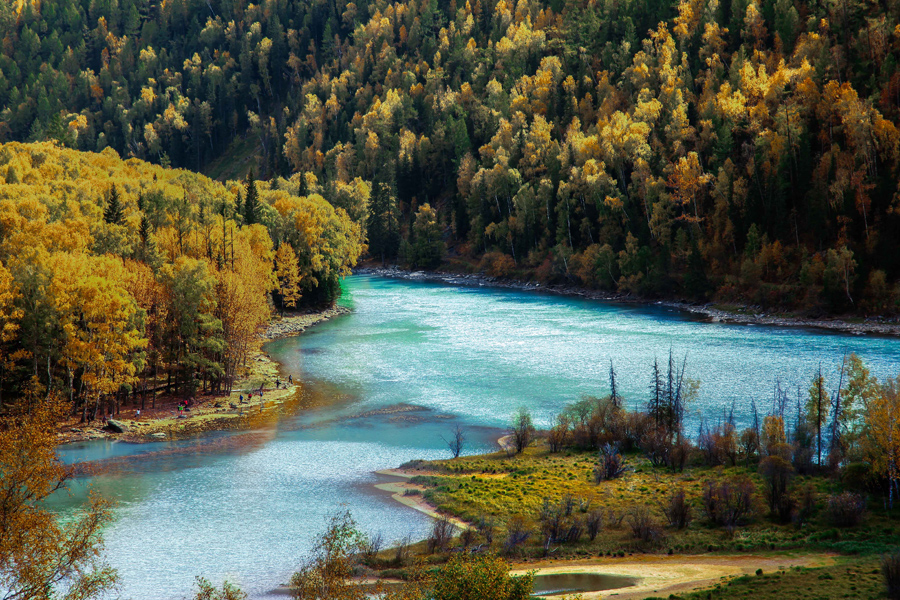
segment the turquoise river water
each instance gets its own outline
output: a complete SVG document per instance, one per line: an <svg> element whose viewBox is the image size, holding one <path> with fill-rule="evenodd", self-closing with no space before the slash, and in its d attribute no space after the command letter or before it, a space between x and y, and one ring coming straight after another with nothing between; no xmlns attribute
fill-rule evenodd
<svg viewBox="0 0 900 600"><path fill-rule="evenodd" d="M88 486L118 501L116 522L107 531L106 558L120 572L122 598L168 600L189 597L195 575L201 575L218 584L226 577L258 599L288 580L331 514L348 508L365 531L382 533L388 541L425 535L429 518L392 500L372 486L380 479L372 471L393 467L413 458L436 458L448 455L443 440L458 422L469 431L468 453L489 450L517 407L528 406L538 424L545 427L564 405L586 395L606 395L609 361L614 361L621 392L632 409L646 404L653 358L687 357L687 376L701 381L700 398L689 408L688 429L694 431L702 418L714 423L732 405L739 424L748 422L751 399L764 411L770 407L776 378L795 398L797 385L804 389L820 363L831 388L835 387L842 355L855 350L881 379L900 373L900 342L896 338L840 335L816 330L709 323L666 307L617 304L485 287L464 287L353 275L345 281L342 302L354 312L317 326L300 337L273 341L265 347L304 388L303 394L329 402L260 431L214 435L197 441L144 444L97 442L64 446L59 453L66 462L99 461L106 466L103 474L77 480L70 496L56 499L56 508L65 516L84 500Z"/></svg>

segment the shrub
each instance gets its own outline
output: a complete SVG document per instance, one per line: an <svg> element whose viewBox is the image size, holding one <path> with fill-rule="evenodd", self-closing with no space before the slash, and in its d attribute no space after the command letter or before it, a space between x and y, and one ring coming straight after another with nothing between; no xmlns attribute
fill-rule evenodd
<svg viewBox="0 0 900 600"><path fill-rule="evenodd" d="M492 277L497 277L502 278L509 277L516 266L515 262L510 256L498 251L493 251L485 254L481 260L480 268Z"/></svg>
<svg viewBox="0 0 900 600"><path fill-rule="evenodd" d="M224 582L221 590L216 589L209 581L202 577L196 577L196 582L198 587L198 591L195 600L247 600L247 594L242 591L237 587L227 581Z"/></svg>
<svg viewBox="0 0 900 600"><path fill-rule="evenodd" d="M585 528L584 523L581 519L576 517L577 518L572 519L565 534L565 542L570 543L574 543L578 542L583 534Z"/></svg>
<svg viewBox="0 0 900 600"><path fill-rule="evenodd" d="M412 542L411 537L408 535L398 541L395 550L394 562L398 565L403 565L409 555Z"/></svg>
<svg viewBox="0 0 900 600"><path fill-rule="evenodd" d="M711 430L707 428L698 436L698 445L705 464L711 466L723 465L727 460L733 467L737 460L737 441L734 426L728 422Z"/></svg>
<svg viewBox="0 0 900 600"><path fill-rule="evenodd" d="M527 408L522 407L514 414L512 422L512 433L514 445L516 453L520 453L532 443L536 431L534 427L531 415Z"/></svg>
<svg viewBox="0 0 900 600"><path fill-rule="evenodd" d="M570 424L567 416L563 413L558 416L556 424L551 429L548 434L547 440L550 447L550 452L555 453L561 451L566 445L569 439L569 434Z"/></svg>
<svg viewBox="0 0 900 600"><path fill-rule="evenodd" d="M645 432L640 444L646 456L653 466L668 466L672 447L670 437L663 428L655 428Z"/></svg>
<svg viewBox="0 0 900 600"><path fill-rule="evenodd" d="M625 472L625 467L622 457L619 453L617 447L611 444L605 444L600 451L600 456L598 465L594 470L594 478L597 483L617 478Z"/></svg>
<svg viewBox="0 0 900 600"><path fill-rule="evenodd" d="M793 521L799 528L811 518L815 511L817 500L817 494L814 487L809 483L800 491L795 512L793 516Z"/></svg>
<svg viewBox="0 0 900 600"><path fill-rule="evenodd" d="M670 453L669 466L673 472L683 472L690 455L693 448L689 440L683 438L683 439L672 444Z"/></svg>
<svg viewBox="0 0 900 600"><path fill-rule="evenodd" d="M707 481L702 496L702 503L705 514L711 522L731 530L735 527L745 523L753 516L753 485L748 479L735 479L718 483L714 481Z"/></svg>
<svg viewBox="0 0 900 600"><path fill-rule="evenodd" d="M866 490L870 485L872 481L872 468L870 464L866 463L850 463L841 470L840 478L845 488L858 491Z"/></svg>
<svg viewBox="0 0 900 600"><path fill-rule="evenodd" d="M602 527L603 519L603 514L602 510L598 509L590 512L586 518L586 528L588 537L590 541L594 541L599 532Z"/></svg>
<svg viewBox="0 0 900 600"><path fill-rule="evenodd" d="M504 551L508 554L513 553L518 547L526 542L530 537L532 533L527 526L524 518L520 515L513 515L507 524L507 535L504 544Z"/></svg>
<svg viewBox="0 0 900 600"><path fill-rule="evenodd" d="M549 548L550 542L577 542L580 538L584 531L584 523L580 518L572 516L576 506L576 499L570 494L566 494L557 505L552 504L548 498L544 498L539 515L539 520L541 524L541 531L545 538L545 547Z"/></svg>
<svg viewBox="0 0 900 600"><path fill-rule="evenodd" d="M644 542L653 542L664 538L662 530L658 523L653 519L648 508L644 506L639 506L632 509L629 513L628 518L633 537Z"/></svg>
<svg viewBox="0 0 900 600"><path fill-rule="evenodd" d="M541 525L541 531L548 543L558 540L564 527L564 512L561 506L552 504L548 498L544 498L542 506L538 518Z"/></svg>
<svg viewBox="0 0 900 600"><path fill-rule="evenodd" d="M689 525L692 519L692 509L690 504L683 489L680 489L670 497L663 509L663 511L669 523L669 525L678 529L683 529Z"/></svg>
<svg viewBox="0 0 900 600"><path fill-rule="evenodd" d="M858 525L861 521L864 515L866 507L864 498L860 495L852 492L844 492L840 494L829 496L826 502L826 514L829 521L834 525L838 527L852 527Z"/></svg>
<svg viewBox="0 0 900 600"><path fill-rule="evenodd" d="M518 577L509 575L510 565L500 558L490 555L463 556L457 554L442 569L438 570L430 582L429 588L425 594L409 594L404 597L426 597L436 600L457 600L467 598L478 598L482 600L526 600L531 597L533 585L533 572Z"/></svg>
<svg viewBox="0 0 900 600"><path fill-rule="evenodd" d="M474 544L476 538L477 532L475 528L471 527L467 527L462 530L460 534L459 539L461 546L465 549Z"/></svg>
<svg viewBox="0 0 900 600"><path fill-rule="evenodd" d="M368 537L362 545L362 548L364 556L367 561L372 561L382 549L384 544L383 534L380 532Z"/></svg>
<svg viewBox="0 0 900 600"><path fill-rule="evenodd" d="M494 518L486 518L483 514L478 520L475 526L484 539L487 545L491 545L493 541L495 525L493 519Z"/></svg>
<svg viewBox="0 0 900 600"><path fill-rule="evenodd" d="M453 535L454 527L447 517L442 516L434 521L430 535L427 541L428 552L432 553L436 551L445 551Z"/></svg>
<svg viewBox="0 0 900 600"><path fill-rule="evenodd" d="M623 420L622 429L618 437L622 444L625 451L631 450L640 446L640 442L655 425L654 420L651 416L645 413L636 411L626 413Z"/></svg>
<svg viewBox="0 0 900 600"><path fill-rule="evenodd" d="M781 456L777 455L771 455L764 458L760 463L758 470L765 483L765 494L771 514L778 517L782 522L790 521L793 503L788 494L788 486L794 474L794 469L790 463Z"/></svg>
<svg viewBox="0 0 900 600"><path fill-rule="evenodd" d="M741 432L740 439L740 447L747 465L748 465L759 456L760 444L759 433L755 427L749 427Z"/></svg>
<svg viewBox="0 0 900 600"><path fill-rule="evenodd" d="M895 600L900 600L900 553L895 553L885 556L882 560L881 572L885 580L888 598Z"/></svg>

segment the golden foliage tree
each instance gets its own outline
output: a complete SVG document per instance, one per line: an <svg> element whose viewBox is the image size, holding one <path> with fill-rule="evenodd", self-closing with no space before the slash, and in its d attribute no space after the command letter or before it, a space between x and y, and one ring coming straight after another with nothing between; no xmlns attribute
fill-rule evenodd
<svg viewBox="0 0 900 600"><path fill-rule="evenodd" d="M0 589L5 600L55 599L78 600L98 597L113 588L117 579L116 572L100 560L103 527L111 520L110 504L93 495L88 505L77 519L64 523L42 505L51 494L64 490L69 473L56 456L55 422L63 415L64 408L52 394L49 398L28 398L0 420L0 552Z"/></svg>

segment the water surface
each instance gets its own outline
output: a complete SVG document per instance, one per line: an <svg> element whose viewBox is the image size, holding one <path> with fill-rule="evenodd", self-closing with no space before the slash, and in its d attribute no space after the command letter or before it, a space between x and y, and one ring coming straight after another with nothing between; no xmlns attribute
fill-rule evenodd
<svg viewBox="0 0 900 600"><path fill-rule="evenodd" d="M812 376L821 364L829 386L836 389L842 357L852 351L864 358L874 375L884 378L900 373L900 341L896 338L839 334L822 330L791 327L768 327L700 321L691 314L665 307L614 303L486 287L457 287L436 283L358 276L346 280L344 300L355 312L322 325L303 336L270 343L266 348L295 375L327 382L355 399L352 408L407 402L454 414L474 423L504 427L517 407L529 407L539 424L548 425L561 408L585 395L601 396L609 393L608 375L611 361L615 368L619 389L629 408L644 408L649 398L652 363L657 359L664 369L671 350L679 369L687 359L686 375L701 382L699 398L688 410L689 430L702 420L715 421L734 404L737 422L747 423L751 401L757 401L761 412L771 409L774 385L778 380L796 405L797 387L804 397Z"/></svg>
<svg viewBox="0 0 900 600"><path fill-rule="evenodd" d="M103 474L79 480L72 497L56 499L58 509L65 515L84 499L87 485L118 501L117 520L107 533L107 558L121 572L123 598L168 600L188 597L196 574L219 584L226 577L258 599L288 579L334 512L348 508L366 532L383 532L387 540L423 536L429 525L426 516L391 500L373 488L375 470L397 466L408 459L446 457L444 440L458 422L469 432L468 452L489 450L516 408L527 406L543 426L566 404L584 395L608 394L608 369L612 359L628 407L643 407L648 395L652 360L687 356L687 375L701 381L701 392L689 415L692 428L703 418L713 420L734 403L738 420L747 421L751 399L768 408L776 378L788 389L804 388L819 364L834 388L842 355L856 350L880 378L900 372L900 354L897 339L841 335L813 330L706 323L674 310L486 288L459 288L445 285L357 276L345 280L343 302L354 312L315 327L302 336L271 342L266 348L303 386L303 393L330 400L318 408L259 431L216 435L188 442L135 445L105 442L66 446L59 451L65 461L99 461L108 468Z"/></svg>

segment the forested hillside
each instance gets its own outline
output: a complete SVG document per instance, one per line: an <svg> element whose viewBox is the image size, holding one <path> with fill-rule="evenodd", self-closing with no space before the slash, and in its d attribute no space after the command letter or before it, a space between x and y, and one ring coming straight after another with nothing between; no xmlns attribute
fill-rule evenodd
<svg viewBox="0 0 900 600"><path fill-rule="evenodd" d="M289 183L262 188L253 182L221 184L192 172L162 168L136 159L123 160L109 147L99 154L63 149L52 143L28 144L6 143L0 149L0 227L0 394L0 407L26 390L56 391L73 401L73 408L89 418L130 392L163 389L185 395L200 391L228 391L260 326L267 322L271 313L270 292L279 306L296 306L300 301L331 300L337 292L339 276L346 274L364 249L360 227L318 195L301 197Z"/></svg>
<svg viewBox="0 0 900 600"><path fill-rule="evenodd" d="M565 282L646 295L675 295L827 311L895 312L900 306L900 200L897 195L900 105L900 4L836 0L824 3L786 0L587 0L423 0L371 2L268 0L258 5L231 0L85 0L69 3L23 1L1 9L0 135L13 140L54 138L79 149L114 148L122 154L199 170L241 135L258 144L263 178L292 176L300 194L318 192L366 228L372 255L428 268L447 255L480 262L492 275L527 274L549 282Z"/></svg>

